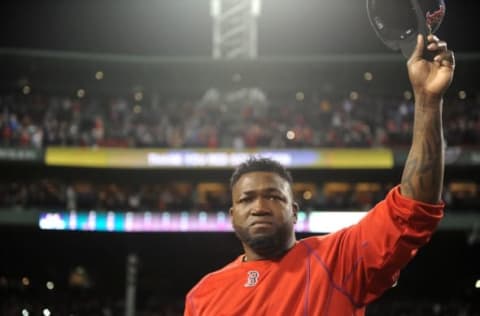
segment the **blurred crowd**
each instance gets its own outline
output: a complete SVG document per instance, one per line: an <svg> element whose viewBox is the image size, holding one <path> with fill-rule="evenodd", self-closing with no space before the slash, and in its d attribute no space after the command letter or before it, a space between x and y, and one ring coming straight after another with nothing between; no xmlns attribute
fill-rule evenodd
<svg viewBox="0 0 480 316"><path fill-rule="evenodd" d="M51 315L88 316L113 316L125 314L125 303L123 299L113 299L104 293L98 293L95 291L81 291L69 289L59 293L46 295L30 294L21 294L9 291L0 294L0 315L5 316L47 316ZM135 316L183 316L183 299L167 299L159 297L155 299L151 298L136 309Z"/></svg>
<svg viewBox="0 0 480 316"><path fill-rule="evenodd" d="M442 300L426 300L402 299L389 302L381 299L379 301L372 304L367 308L367 316L480 316L480 309L477 303L472 301L458 299Z"/></svg>
<svg viewBox="0 0 480 316"><path fill-rule="evenodd" d="M187 98L163 97L156 95L148 96L139 91L130 97L95 97L91 96L73 97L28 94L0 95L0 145L43 148L50 145L73 146L132 147L205 148L233 148L238 149L260 147L276 148L297 147L364 147L409 145L411 138L414 103L410 98L374 97L354 94L347 98L323 98L316 95L305 96L302 91L292 95L280 95L268 96L261 90L254 88L224 93L214 89L209 90L203 96ZM445 135L449 145L474 145L480 142L480 110L478 99L446 99L444 110Z"/></svg>
<svg viewBox="0 0 480 316"><path fill-rule="evenodd" d="M112 285L105 274L95 270L90 270L80 265L70 270L67 276L57 272L55 277L56 281L45 282L47 273L41 273L35 278L21 277L0 273L0 316L42 316L59 315L82 316L108 316L125 315L125 301L122 281ZM393 293L396 289L389 292L383 297L368 306L366 316L480 316L480 303L475 298L479 294L471 289L447 298L435 298L427 293L420 297L409 296L409 298ZM140 280L138 285L141 290L136 293L135 307L137 316L183 316L184 302L184 294L178 293L165 292L156 282L154 288L150 289L144 281ZM47 267L40 268L41 271L47 271Z"/></svg>
<svg viewBox="0 0 480 316"><path fill-rule="evenodd" d="M4 299L0 305L0 313L4 316L13 316L22 315L35 316L58 315L83 316L105 316L124 315L124 300L111 301L102 296L81 294L73 295L69 292L62 295L62 300L34 299L30 299L12 294L0 296ZM393 302L384 301L381 299L367 307L366 316L480 316L480 308L475 302L459 299L441 300L423 299L425 300L405 299L397 300ZM140 316L183 316L183 299L166 299L158 298L149 300L144 306L138 307L135 315Z"/></svg>
<svg viewBox="0 0 480 316"><path fill-rule="evenodd" d="M0 182L0 209L11 210L26 210L30 209L43 210L103 210L143 212L148 211L226 211L230 208L231 195L228 185L221 183L206 183L176 182L161 184L147 184L135 185L112 183L105 184L88 182L68 182L64 180L44 180L28 181ZM296 183L293 188L295 197L303 210L368 210L384 197L392 187L392 183L363 182L355 183L333 182L324 183ZM443 199L448 206L448 210L471 210L480 208L480 185L472 182L452 182L446 184L443 193Z"/></svg>

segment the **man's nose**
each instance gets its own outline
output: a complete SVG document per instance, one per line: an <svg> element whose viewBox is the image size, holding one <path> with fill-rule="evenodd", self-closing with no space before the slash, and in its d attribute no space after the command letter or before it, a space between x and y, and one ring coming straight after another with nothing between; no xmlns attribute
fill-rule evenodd
<svg viewBox="0 0 480 316"><path fill-rule="evenodd" d="M271 211L268 205L268 203L267 199L260 197L258 197L254 202L252 205L252 211L251 209L252 215L260 216L267 215L271 214Z"/></svg>

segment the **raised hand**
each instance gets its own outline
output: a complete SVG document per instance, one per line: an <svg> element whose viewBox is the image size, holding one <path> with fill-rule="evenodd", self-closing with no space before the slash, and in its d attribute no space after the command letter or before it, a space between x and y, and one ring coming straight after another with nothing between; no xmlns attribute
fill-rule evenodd
<svg viewBox="0 0 480 316"><path fill-rule="evenodd" d="M425 42L422 35L418 34L416 49L415 49L407 63L409 78L416 97L426 97L441 98L449 86L452 80L455 66L455 61L453 52L447 49L447 43L434 35L429 35L427 39L428 43L426 50L433 52L434 56L433 61L428 60L424 58Z"/></svg>

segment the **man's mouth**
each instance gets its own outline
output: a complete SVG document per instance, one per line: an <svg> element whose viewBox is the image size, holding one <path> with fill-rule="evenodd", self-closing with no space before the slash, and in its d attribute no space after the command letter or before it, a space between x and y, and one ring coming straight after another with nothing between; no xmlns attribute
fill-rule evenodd
<svg viewBox="0 0 480 316"><path fill-rule="evenodd" d="M261 220L262 221L255 221L250 224L251 227L270 226L274 225L273 224L273 223L269 221L265 221Z"/></svg>

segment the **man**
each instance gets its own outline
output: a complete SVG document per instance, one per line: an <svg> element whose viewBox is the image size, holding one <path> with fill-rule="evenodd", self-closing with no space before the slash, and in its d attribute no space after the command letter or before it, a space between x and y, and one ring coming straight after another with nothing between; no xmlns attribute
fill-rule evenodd
<svg viewBox="0 0 480 316"><path fill-rule="evenodd" d="M288 172L280 165L268 159L253 159L239 166L231 178L233 204L230 210L231 220L237 236L242 243L245 253L223 268L204 277L188 294L186 299L185 316L208 315L214 316L227 315L365 315L365 306L395 284L400 271L428 240L443 215L441 196L444 169L442 123L442 97L452 80L455 64L452 51L447 50L447 44L430 34L426 48L423 39L419 34L416 49L407 63L409 76L415 95L415 109L413 141L400 183L357 224L328 235L312 237L296 241L294 230L298 208L292 197L292 180ZM425 50L434 52L435 58L431 62L423 58Z"/></svg>

